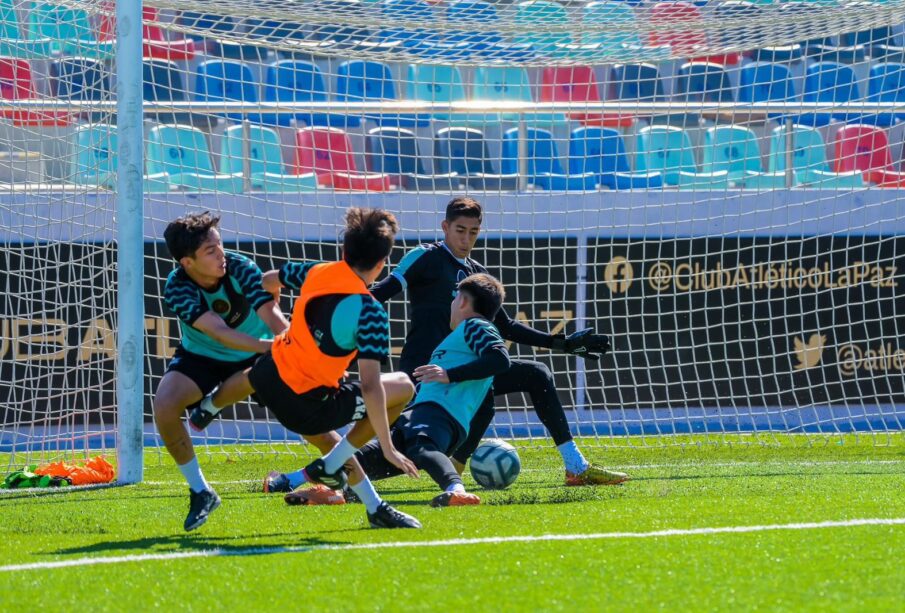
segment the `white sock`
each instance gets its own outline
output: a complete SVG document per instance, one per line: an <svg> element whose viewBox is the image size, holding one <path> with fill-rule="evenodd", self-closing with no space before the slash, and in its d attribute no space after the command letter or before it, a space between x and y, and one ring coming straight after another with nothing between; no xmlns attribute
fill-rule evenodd
<svg viewBox="0 0 905 613"><path fill-rule="evenodd" d="M454 483L448 487L445 491L448 492L465 493L466 491L462 483Z"/></svg>
<svg viewBox="0 0 905 613"><path fill-rule="evenodd" d="M196 455L192 460L185 464L178 466L192 491L198 493L202 491L211 489L202 472Z"/></svg>
<svg viewBox="0 0 905 613"><path fill-rule="evenodd" d="M323 457L326 473L334 473L340 469L350 458L352 458L357 450L344 436L330 452Z"/></svg>
<svg viewBox="0 0 905 613"><path fill-rule="evenodd" d="M585 471L590 465L576 445L573 439L557 446L562 457L565 467L568 472L576 475Z"/></svg>
<svg viewBox="0 0 905 613"><path fill-rule="evenodd" d="M350 483L349 486L355 493L366 507L368 513L374 513L381 503L381 499L369 479L366 477L361 481L354 485Z"/></svg>
<svg viewBox="0 0 905 613"><path fill-rule="evenodd" d="M216 392L216 388L212 393L204 397L200 403L200 407L204 410L214 415L218 414L222 409L214 406L212 398L214 393Z"/></svg>
<svg viewBox="0 0 905 613"><path fill-rule="evenodd" d="M306 482L306 478L303 469L298 470L290 473L285 473L289 480L290 486L294 489L300 486Z"/></svg>

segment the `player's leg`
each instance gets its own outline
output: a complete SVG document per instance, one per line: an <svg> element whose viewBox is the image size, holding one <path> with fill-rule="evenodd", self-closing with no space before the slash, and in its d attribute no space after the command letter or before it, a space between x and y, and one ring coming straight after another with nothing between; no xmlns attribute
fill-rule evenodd
<svg viewBox="0 0 905 613"><path fill-rule="evenodd" d="M190 508L183 527L188 531L196 529L205 523L210 513L220 505L220 499L205 479L196 456L190 436L182 420L186 408L198 402L202 396L202 390L194 380L184 373L171 368L163 377L157 389L153 404L153 409L156 425L170 455L174 458L190 489Z"/></svg>
<svg viewBox="0 0 905 613"><path fill-rule="evenodd" d="M335 505L353 501L360 502L356 494L348 487L343 489L341 493L326 486L312 483L311 487L296 489L286 494L284 498L288 505ZM323 434L302 436L306 441L316 447L322 455L329 453L341 439L340 435L334 430ZM363 478L364 472L357 459L353 457L343 466L349 476L349 481L357 483ZM265 481L265 492L269 485L280 474L273 470Z"/></svg>
<svg viewBox="0 0 905 613"><path fill-rule="evenodd" d="M255 391L249 379L250 367L234 373L218 386L213 393L206 394L199 404L190 414L189 423L194 430L201 432L212 422L222 409L242 401L249 397Z"/></svg>
<svg viewBox="0 0 905 613"><path fill-rule="evenodd" d="M495 377L493 390L495 395L505 395L510 393L521 392L528 394L532 405L539 419L549 433L562 457L566 473L566 485L612 485L621 483L629 479L626 474L596 466L587 461L573 439L565 413L557 393L552 373L548 367L541 362L513 359L509 370Z"/></svg>
<svg viewBox="0 0 905 613"><path fill-rule="evenodd" d="M463 474L464 468L469 458L478 447L482 438L488 429L493 419L495 413L494 398L494 392L492 389L487 395L475 414L470 423L468 436L465 440L456 450L451 459L455 468L460 475Z"/></svg>

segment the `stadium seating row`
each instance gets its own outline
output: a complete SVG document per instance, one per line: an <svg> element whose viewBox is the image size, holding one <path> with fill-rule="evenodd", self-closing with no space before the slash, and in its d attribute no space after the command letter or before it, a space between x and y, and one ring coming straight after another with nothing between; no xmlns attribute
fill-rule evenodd
<svg viewBox="0 0 905 613"><path fill-rule="evenodd" d="M251 125L229 127L221 140L219 171L215 169L204 132L194 127L175 124L152 127L148 140L146 180L150 191L177 189L239 193L245 189L246 176L252 189L268 191L309 191L321 188L362 191L458 189L462 183L474 189L513 190L518 188L518 128L504 132L499 173L482 134L478 129L458 127L440 129L434 139L434 174L425 174L414 133L403 128L380 127L369 130L366 141L366 169L358 169L348 135L338 128L310 127L296 131L293 163L284 166L280 137L274 129ZM732 186L753 189L781 188L786 185L786 128L778 126L771 136L768 168L764 169L755 133L743 126L715 126L706 131L701 167L697 165L688 133L671 125L642 127L637 136L636 170L632 172L622 135L615 129L584 126L571 131L566 166L561 165L558 148L549 130L529 128L527 145L528 183L544 190L641 189L667 187L690 189L724 189ZM830 168L821 134L814 128L796 125L793 131L793 173L796 186L827 188L854 188L871 184L886 187L905 187L905 174L894 170L886 133L875 126L857 125L842 127L834 142L835 155ZM113 187L117 163L116 131L112 125L81 125L75 132L72 176L76 184Z"/></svg>

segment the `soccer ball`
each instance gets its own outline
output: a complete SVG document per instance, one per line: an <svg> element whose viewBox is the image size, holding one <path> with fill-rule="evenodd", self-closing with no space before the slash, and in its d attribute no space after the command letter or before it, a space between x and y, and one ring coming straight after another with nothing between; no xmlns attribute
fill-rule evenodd
<svg viewBox="0 0 905 613"><path fill-rule="evenodd" d="M481 444L475 451L470 460L470 467L471 473L476 482L487 489L504 489L515 481L520 471L520 459L514 447L505 441L498 439L491 439Z"/></svg>

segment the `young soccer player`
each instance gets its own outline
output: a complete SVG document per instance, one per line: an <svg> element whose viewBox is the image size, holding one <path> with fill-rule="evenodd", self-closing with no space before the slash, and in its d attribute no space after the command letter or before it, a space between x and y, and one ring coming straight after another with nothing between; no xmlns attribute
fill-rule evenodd
<svg viewBox="0 0 905 613"><path fill-rule="evenodd" d="M457 282L474 273L487 271L470 256L481 230L482 206L471 197L456 197L449 202L442 226L444 241L422 245L408 252L389 276L371 288L373 296L383 303L407 289L411 313L410 328L400 357L403 372L413 375L417 367L426 364L434 349L443 340L450 307L449 299L454 294ZM516 392L527 392L540 420L550 433L564 461L566 485L603 485L623 483L628 475L594 465L587 461L574 441L550 371L545 365L535 361L512 359L509 370L494 377L493 395L503 395ZM589 328L567 336L546 334L514 320L501 307L493 321L504 339L524 344L553 349L574 355L597 358L608 350L609 341L606 336L594 334ZM460 472L494 418L492 395L488 397L471 422L468 439L459 447L453 457Z"/></svg>
<svg viewBox="0 0 905 613"><path fill-rule="evenodd" d="M294 306L292 323L286 333L276 338L270 352L262 356L253 366L232 376L214 393L206 397L190 417L197 427L204 428L222 408L253 394L289 430L306 436L325 433L354 422L352 429L334 448L348 457L377 434L385 460L409 476L418 477L415 465L395 448L388 428L412 397L415 388L404 373L380 374L380 364L388 359L389 323L386 312L367 289L379 275L392 248L398 225L393 215L380 209L351 208L346 212L342 260L335 262L290 262L264 276L267 289L287 287L300 291ZM418 520L395 509L380 498L366 477L349 485L365 505L370 526L390 528L421 528ZM325 459L319 459L306 468L287 474L273 472L265 479L264 492L288 492L308 481L341 490L346 481L330 479L336 468L325 470ZM347 369L357 356L360 375L360 382L344 381Z"/></svg>
<svg viewBox="0 0 905 613"><path fill-rule="evenodd" d="M412 405L393 426L392 437L396 446L412 459L417 467L426 470L443 491L430 504L435 507L480 504L479 496L466 492L460 475L449 458L466 439L473 417L489 392L494 376L506 372L510 363L505 343L492 323L504 299L504 289L500 282L488 274L478 273L469 276L458 283L456 296L451 305L449 326L453 331L434 349L429 363L415 368L412 375L421 383ZM400 474L399 470L384 459L379 441L371 441L355 455L367 474L375 480Z"/></svg>
<svg viewBox="0 0 905 613"><path fill-rule="evenodd" d="M210 513L220 505L220 499L203 475L188 432L182 420L184 414L229 376L250 366L259 355L270 349L274 335L286 329L288 325L272 295L263 289L261 271L255 263L240 254L224 250L218 228L219 218L206 212L198 214L188 214L169 223L164 233L167 248L178 265L168 276L164 290L164 303L178 318L181 340L156 391L153 407L157 428L168 450L188 483L190 491L190 508L184 523L185 531L194 530L206 522Z"/></svg>

